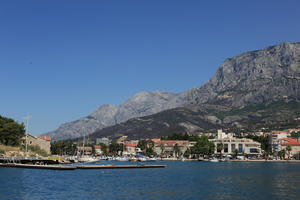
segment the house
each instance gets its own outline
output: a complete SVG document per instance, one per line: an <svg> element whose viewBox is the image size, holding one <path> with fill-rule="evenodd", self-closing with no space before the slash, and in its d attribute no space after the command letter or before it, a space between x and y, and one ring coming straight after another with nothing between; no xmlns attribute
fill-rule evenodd
<svg viewBox="0 0 300 200"><path fill-rule="evenodd" d="M104 144L108 146L111 142L112 141L108 138L104 137L100 138L96 138L96 143L97 145L102 144Z"/></svg>
<svg viewBox="0 0 300 200"><path fill-rule="evenodd" d="M291 155L288 156L290 157L299 153L300 153L300 142L298 140L291 138L282 138L278 140L273 144L276 145L277 152L282 150L286 150L287 153ZM286 149L288 145L289 146L291 147L291 151L289 153Z"/></svg>
<svg viewBox="0 0 300 200"><path fill-rule="evenodd" d="M250 155L257 155L261 154L261 145L260 143L247 138L238 138L234 137L232 133L227 134L222 131L223 130L218 130L216 139L209 139L209 141L213 142L215 145L215 149L214 153L217 154L217 153L221 153L225 155L234 154L236 153L236 149L239 153L244 153ZM223 148L217 148L221 145L223 145Z"/></svg>
<svg viewBox="0 0 300 200"><path fill-rule="evenodd" d="M43 150L48 154L52 153L50 151L51 143L50 145L51 139L51 137L45 136L38 137L27 134L27 137L26 135L21 139L23 140L22 144L25 146L27 140L27 145L30 146L36 146L41 147L39 148Z"/></svg>
<svg viewBox="0 0 300 200"><path fill-rule="evenodd" d="M103 152L100 145L94 145L95 154L100 155L104 154L103 153Z"/></svg>
<svg viewBox="0 0 300 200"><path fill-rule="evenodd" d="M190 142L187 140L167 140L155 139L151 139L154 143L154 152L155 152L160 155L162 155L166 157L174 157L179 156L175 154L177 150L179 154L184 154L186 150L190 147Z"/></svg>
<svg viewBox="0 0 300 200"><path fill-rule="evenodd" d="M124 144L124 149L123 154L128 154L135 155L142 152L140 148L137 147L139 141L137 140L132 140L128 141L125 141Z"/></svg>
<svg viewBox="0 0 300 200"><path fill-rule="evenodd" d="M91 155L93 150L92 147L77 147L77 154L82 155Z"/></svg>
<svg viewBox="0 0 300 200"><path fill-rule="evenodd" d="M278 152L280 151L279 147L277 143L279 139L286 138L290 136L290 132L288 131L271 131L273 132L269 133L268 139L269 141L270 151L273 152Z"/></svg>

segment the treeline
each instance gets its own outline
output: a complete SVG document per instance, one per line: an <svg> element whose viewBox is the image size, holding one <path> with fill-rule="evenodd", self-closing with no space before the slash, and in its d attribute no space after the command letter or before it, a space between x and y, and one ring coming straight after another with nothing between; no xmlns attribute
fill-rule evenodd
<svg viewBox="0 0 300 200"><path fill-rule="evenodd" d="M77 145L74 143L70 141L65 142L63 141L59 141L51 143L51 147L50 149L52 154L61 155L75 155L77 152Z"/></svg>
<svg viewBox="0 0 300 200"><path fill-rule="evenodd" d="M0 143L4 145L11 146L18 146L21 144L22 138L25 134L25 129L24 124L20 124L14 120L10 118L2 117L0 114Z"/></svg>
<svg viewBox="0 0 300 200"><path fill-rule="evenodd" d="M186 133L184 134L178 133L174 133L174 134L166 136L162 136L161 139L162 140L182 140L195 141L199 140L200 137L196 135L190 135ZM208 137L211 138L213 137Z"/></svg>

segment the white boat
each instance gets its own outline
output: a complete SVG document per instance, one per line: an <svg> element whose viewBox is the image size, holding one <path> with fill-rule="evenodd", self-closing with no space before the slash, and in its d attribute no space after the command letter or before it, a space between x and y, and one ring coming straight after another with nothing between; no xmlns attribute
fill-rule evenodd
<svg viewBox="0 0 300 200"><path fill-rule="evenodd" d="M93 162L98 162L100 159L94 157L88 156L81 156L83 157L79 157L78 160L80 162L90 163Z"/></svg>
<svg viewBox="0 0 300 200"><path fill-rule="evenodd" d="M137 161L143 162L147 161L147 158L145 157L140 157L136 159L138 160Z"/></svg>
<svg viewBox="0 0 300 200"><path fill-rule="evenodd" d="M115 160L118 161L127 161L130 160L126 157L116 157Z"/></svg>
<svg viewBox="0 0 300 200"><path fill-rule="evenodd" d="M220 161L216 158L213 158L209 161L212 162L218 162Z"/></svg>
<svg viewBox="0 0 300 200"><path fill-rule="evenodd" d="M147 158L147 162L148 161L152 162L158 160L155 158Z"/></svg>

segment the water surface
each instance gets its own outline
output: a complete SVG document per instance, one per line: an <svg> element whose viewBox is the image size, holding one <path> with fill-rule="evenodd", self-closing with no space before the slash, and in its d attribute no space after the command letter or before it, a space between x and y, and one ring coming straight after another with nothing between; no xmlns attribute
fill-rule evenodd
<svg viewBox="0 0 300 200"><path fill-rule="evenodd" d="M70 199L74 200L89 199L108 199L115 200L119 199L180 200L189 199L187 200L201 199L205 200L216 199L253 199L258 200L268 199L272 200L295 199L299 199L300 195L300 163L251 163L233 162L221 163L166 161L164 162L157 162L154 164L166 164L168 168L140 169L113 169L62 171L29 169L7 168L0 168L0 199L23 200L58 199ZM117 164L130 164L125 162L114 162ZM110 164L105 161L100 164Z"/></svg>

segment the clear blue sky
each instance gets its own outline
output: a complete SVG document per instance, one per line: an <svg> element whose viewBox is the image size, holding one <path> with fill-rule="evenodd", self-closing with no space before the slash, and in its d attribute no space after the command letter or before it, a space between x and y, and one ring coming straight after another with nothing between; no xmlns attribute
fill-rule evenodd
<svg viewBox="0 0 300 200"><path fill-rule="evenodd" d="M258 49L286 41L300 41L300 1L294 0L244 1L218 0L196 1L184 0L180 1L148 0L93 1L59 0L27 1L1 0L0 5L0 114L20 121L28 113L33 116L28 130L35 135L56 129L60 124L87 115L99 106L106 103L118 105L134 94L143 91L160 91L181 92L204 83L212 76L225 59L246 51Z"/></svg>

